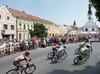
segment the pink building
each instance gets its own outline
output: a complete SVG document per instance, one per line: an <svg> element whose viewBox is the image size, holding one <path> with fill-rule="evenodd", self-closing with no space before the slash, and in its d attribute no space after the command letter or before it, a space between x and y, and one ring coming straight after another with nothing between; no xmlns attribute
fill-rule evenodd
<svg viewBox="0 0 100 74"><path fill-rule="evenodd" d="M11 40L14 39L12 40L16 39L16 18L13 17L8 8L4 5L0 8L0 39L7 38L10 40Z"/></svg>

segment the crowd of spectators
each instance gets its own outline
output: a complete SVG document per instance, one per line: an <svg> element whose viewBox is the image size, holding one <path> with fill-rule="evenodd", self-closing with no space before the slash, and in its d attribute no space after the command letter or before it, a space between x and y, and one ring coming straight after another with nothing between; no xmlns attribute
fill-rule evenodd
<svg viewBox="0 0 100 74"><path fill-rule="evenodd" d="M14 54L17 52L19 52L27 50L32 50L38 48L44 47L45 48L47 46L52 46L60 42L63 44L73 43L80 42L86 40L84 41L89 41L89 39L93 38L97 38L99 42L100 40L100 34L81 34L79 35L75 35L61 36L52 37L40 38L34 37L30 39L21 41L19 40L20 41L15 40L17 41L10 41L12 40L8 41L4 42L5 41L0 41L0 54L1 58L3 56Z"/></svg>

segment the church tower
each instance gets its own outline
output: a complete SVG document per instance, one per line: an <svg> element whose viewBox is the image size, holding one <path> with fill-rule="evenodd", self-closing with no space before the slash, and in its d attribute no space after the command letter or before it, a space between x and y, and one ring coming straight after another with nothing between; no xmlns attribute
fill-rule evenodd
<svg viewBox="0 0 100 74"><path fill-rule="evenodd" d="M75 20L74 19L73 27L76 27L77 25Z"/></svg>
<svg viewBox="0 0 100 74"><path fill-rule="evenodd" d="M88 15L87 13L88 17L88 21L93 21L91 8L91 5L89 3L88 10Z"/></svg>
<svg viewBox="0 0 100 74"><path fill-rule="evenodd" d="M88 7L88 12L87 16L88 14L88 19L86 23L83 27L83 33L88 34L94 34L98 33L98 25L97 27L96 22L93 21L92 15L91 4L89 4Z"/></svg>

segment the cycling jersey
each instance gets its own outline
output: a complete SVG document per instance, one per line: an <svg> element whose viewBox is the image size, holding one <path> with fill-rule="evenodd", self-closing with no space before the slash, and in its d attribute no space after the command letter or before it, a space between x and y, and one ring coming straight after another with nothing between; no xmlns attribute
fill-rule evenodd
<svg viewBox="0 0 100 74"><path fill-rule="evenodd" d="M57 45L52 48L53 51L57 51L60 47L61 46L57 44Z"/></svg>
<svg viewBox="0 0 100 74"><path fill-rule="evenodd" d="M61 53L61 52L66 49L63 47L65 46L61 46L57 51L59 57Z"/></svg>
<svg viewBox="0 0 100 74"><path fill-rule="evenodd" d="M61 51L65 49L62 45L58 50L59 51Z"/></svg>
<svg viewBox="0 0 100 74"><path fill-rule="evenodd" d="M81 48L80 52L83 54L86 50L90 50L86 47L82 47L84 48Z"/></svg>
<svg viewBox="0 0 100 74"><path fill-rule="evenodd" d="M17 57L16 57L14 61L16 61L20 62L24 60L26 60L27 63L29 59L30 58L23 56L25 55L21 55Z"/></svg>
<svg viewBox="0 0 100 74"><path fill-rule="evenodd" d="M85 46L86 42L82 42L78 45L81 47Z"/></svg>
<svg viewBox="0 0 100 74"><path fill-rule="evenodd" d="M19 55L21 56L16 57L13 62L13 66L14 65L17 67L22 67L23 65L24 64L20 63L21 61L26 60L27 63L29 59L29 58L23 55Z"/></svg>
<svg viewBox="0 0 100 74"><path fill-rule="evenodd" d="M55 48L60 48L60 45L56 45Z"/></svg>

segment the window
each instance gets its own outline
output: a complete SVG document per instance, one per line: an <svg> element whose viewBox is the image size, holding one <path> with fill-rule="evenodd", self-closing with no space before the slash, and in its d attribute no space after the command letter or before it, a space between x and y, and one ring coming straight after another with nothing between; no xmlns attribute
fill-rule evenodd
<svg viewBox="0 0 100 74"><path fill-rule="evenodd" d="M21 22L19 25L19 29L21 29Z"/></svg>
<svg viewBox="0 0 100 74"><path fill-rule="evenodd" d="M87 27L85 30L86 31L88 31Z"/></svg>
<svg viewBox="0 0 100 74"><path fill-rule="evenodd" d="M11 30L14 30L14 25L11 25Z"/></svg>
<svg viewBox="0 0 100 74"><path fill-rule="evenodd" d="M25 32L23 35L23 39L25 39Z"/></svg>
<svg viewBox="0 0 100 74"><path fill-rule="evenodd" d="M48 26L48 30L51 31L51 28L49 27Z"/></svg>
<svg viewBox="0 0 100 74"><path fill-rule="evenodd" d="M4 27L2 28L7 29L8 28L7 24L4 24Z"/></svg>
<svg viewBox="0 0 100 74"><path fill-rule="evenodd" d="M19 39L21 39L21 33L19 33Z"/></svg>
<svg viewBox="0 0 100 74"><path fill-rule="evenodd" d="M25 23L24 25L24 29L26 29Z"/></svg>
<svg viewBox="0 0 100 74"><path fill-rule="evenodd" d="M28 28L29 30L29 26L28 24Z"/></svg>
<svg viewBox="0 0 100 74"><path fill-rule="evenodd" d="M30 34L27 34L28 38L30 38Z"/></svg>
<svg viewBox="0 0 100 74"><path fill-rule="evenodd" d="M92 28L92 31L94 31L94 28Z"/></svg>
<svg viewBox="0 0 100 74"><path fill-rule="evenodd" d="M7 16L7 20L9 20L9 16Z"/></svg>
<svg viewBox="0 0 100 74"><path fill-rule="evenodd" d="M0 14L0 18L1 20L1 16Z"/></svg>

